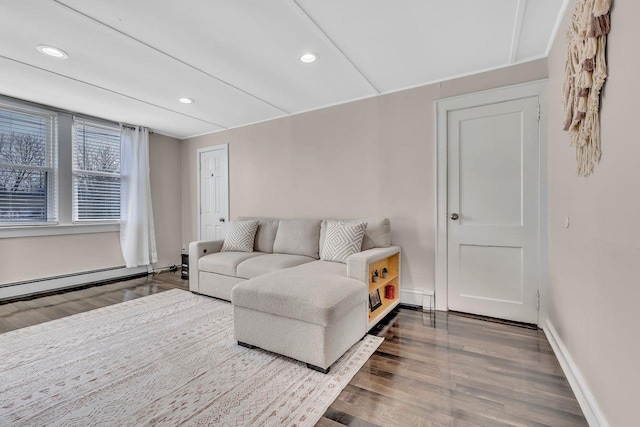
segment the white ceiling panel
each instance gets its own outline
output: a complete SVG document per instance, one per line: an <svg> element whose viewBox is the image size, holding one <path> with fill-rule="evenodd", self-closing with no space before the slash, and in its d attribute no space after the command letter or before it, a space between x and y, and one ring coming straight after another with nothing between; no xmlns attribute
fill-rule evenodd
<svg viewBox="0 0 640 427"><path fill-rule="evenodd" d="M416 85L429 81L504 64L508 61L518 1L512 0L400 0L396 1L380 0L296 0L301 6L371 80L378 89L385 91Z"/></svg>
<svg viewBox="0 0 640 427"><path fill-rule="evenodd" d="M81 82L43 70L0 57L0 68L3 76L10 75L10 78L0 78L0 93L12 97L38 103L68 111L79 112L84 114L118 122L144 125L156 130L160 130L167 135L178 137L215 131L221 129L206 122L186 116L182 116L171 111L116 94L99 88L88 86ZM64 88L62 94L60 88Z"/></svg>
<svg viewBox="0 0 640 427"><path fill-rule="evenodd" d="M544 55L564 0L160 0L0 0L0 94L113 120L147 126L159 132L183 138L305 111L506 65L510 63ZM57 60L38 53L36 45L54 45L70 54L67 60ZM298 58L309 50L320 56L313 64L303 64ZM196 102L188 106L177 102L178 97L192 97Z"/></svg>
<svg viewBox="0 0 640 427"><path fill-rule="evenodd" d="M197 71L105 26L98 25L93 21L53 2L45 0L19 2L5 13L0 14L0 39L12 39L12 43L0 45L0 55L87 82L168 109L181 109L184 113L219 127L230 127L280 116L283 112L226 84ZM62 48L70 55L68 60L56 60L40 54L35 48L38 44L51 44ZM177 98L182 96L194 98L197 103L187 106L178 103ZM90 37L78 37L86 34Z"/></svg>
<svg viewBox="0 0 640 427"><path fill-rule="evenodd" d="M517 59L519 61L534 57L538 57L545 54L556 22L556 19L561 9L564 2L560 0L526 0L525 14L519 41Z"/></svg>
<svg viewBox="0 0 640 427"><path fill-rule="evenodd" d="M317 31L310 27L305 15L300 13L295 3L282 0L265 0L223 1L197 0L162 2L161 8L156 0L141 0L133 2L126 0L61 0L61 2L99 20L235 86L244 90L288 112L300 111L340 102L377 93L343 55ZM320 60L313 65L301 63L299 58L306 50L319 53Z"/></svg>

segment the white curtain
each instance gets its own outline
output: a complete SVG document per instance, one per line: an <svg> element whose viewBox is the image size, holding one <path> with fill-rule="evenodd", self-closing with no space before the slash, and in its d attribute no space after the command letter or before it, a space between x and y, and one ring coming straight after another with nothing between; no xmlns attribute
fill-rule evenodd
<svg viewBox="0 0 640 427"><path fill-rule="evenodd" d="M121 135L121 170L122 174L121 189L121 214L120 237L122 253L127 267L134 267L152 264L157 261L157 255L150 187L149 152L149 133L147 128L141 127L130 128L123 127Z"/></svg>

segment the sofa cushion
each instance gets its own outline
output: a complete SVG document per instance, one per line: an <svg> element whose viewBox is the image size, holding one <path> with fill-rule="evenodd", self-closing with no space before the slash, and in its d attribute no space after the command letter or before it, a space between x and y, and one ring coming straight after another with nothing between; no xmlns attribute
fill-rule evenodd
<svg viewBox="0 0 640 427"><path fill-rule="evenodd" d="M285 220L280 220L272 252L277 253L308 256L317 259L319 258L319 242L321 221L312 219L287 219Z"/></svg>
<svg viewBox="0 0 640 427"><path fill-rule="evenodd" d="M367 223L367 227L365 231L365 235L363 239L361 251L363 251L375 248L385 248L391 246L391 238L390 221L386 218L362 218L364 219L346 220L338 220L336 221L355 222L363 222ZM321 251L324 244L326 233L326 227L322 223L319 245Z"/></svg>
<svg viewBox="0 0 640 427"><path fill-rule="evenodd" d="M201 257L198 262L198 268L202 271L220 274L230 276L236 276L237 266L242 262L250 258L264 256L265 254L258 252L217 252Z"/></svg>
<svg viewBox="0 0 640 427"><path fill-rule="evenodd" d="M231 294L233 287L237 284L246 280L246 279L202 271L199 272L199 288L198 293L229 301L231 300Z"/></svg>
<svg viewBox="0 0 640 427"><path fill-rule="evenodd" d="M222 252L254 252L254 242L259 221L255 220L250 221L231 221L228 228L221 251Z"/></svg>
<svg viewBox="0 0 640 427"><path fill-rule="evenodd" d="M310 262L315 261L315 259L307 256L284 254L267 254L263 256L248 259L240 263L237 267L236 276L247 279L256 277L279 270L293 267Z"/></svg>
<svg viewBox="0 0 640 427"><path fill-rule="evenodd" d="M267 274L238 284L232 289L232 303L237 306L325 326L333 324L359 304L365 305L367 300L368 285L346 276L346 265L339 263L320 261L313 262Z"/></svg>
<svg viewBox="0 0 640 427"><path fill-rule="evenodd" d="M320 252L320 256L321 260L345 263L348 257L361 251L362 243L367 224L363 222L352 222L330 221L323 221L323 224L326 228L326 234L324 244Z"/></svg>
<svg viewBox="0 0 640 427"><path fill-rule="evenodd" d="M273 247L279 222L280 219L255 217L238 217L237 219L241 221L254 220L258 220L259 222L254 243L254 250L260 252L269 253L273 253Z"/></svg>
<svg viewBox="0 0 640 427"><path fill-rule="evenodd" d="M363 240L362 247L362 251L374 248L385 248L391 246L391 237L390 220L387 218L366 218L359 221L367 222L367 228Z"/></svg>

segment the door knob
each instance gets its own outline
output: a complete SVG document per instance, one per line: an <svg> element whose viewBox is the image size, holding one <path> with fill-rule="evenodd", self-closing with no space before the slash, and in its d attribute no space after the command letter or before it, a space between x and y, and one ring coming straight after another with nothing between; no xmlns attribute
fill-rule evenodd
<svg viewBox="0 0 640 427"><path fill-rule="evenodd" d="M225 218L219 218L220 223L221 222L225 222Z"/></svg>
<svg viewBox="0 0 640 427"><path fill-rule="evenodd" d="M450 216L451 219L454 220L458 220L459 216L457 213L452 213Z"/></svg>

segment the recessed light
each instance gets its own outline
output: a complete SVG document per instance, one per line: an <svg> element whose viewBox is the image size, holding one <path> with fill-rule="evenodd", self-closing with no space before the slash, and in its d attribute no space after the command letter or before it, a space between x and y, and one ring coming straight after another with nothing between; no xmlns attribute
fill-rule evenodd
<svg viewBox="0 0 640 427"><path fill-rule="evenodd" d="M304 63L311 63L315 62L318 58L318 56L316 53L310 52L305 52L300 58L300 60Z"/></svg>
<svg viewBox="0 0 640 427"><path fill-rule="evenodd" d="M36 49L42 53L55 58L64 59L68 58L68 54L62 50L58 48L52 46L44 45L39 45Z"/></svg>
<svg viewBox="0 0 640 427"><path fill-rule="evenodd" d="M195 102L193 99L185 97L181 97L183 98L179 98L178 101L184 104L191 104Z"/></svg>

